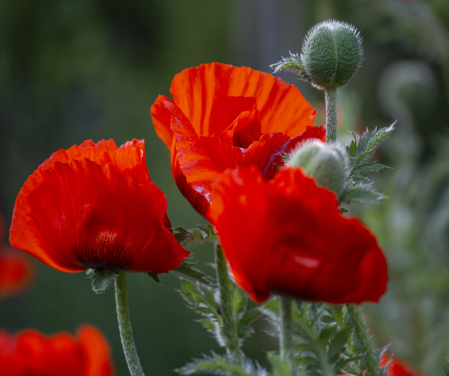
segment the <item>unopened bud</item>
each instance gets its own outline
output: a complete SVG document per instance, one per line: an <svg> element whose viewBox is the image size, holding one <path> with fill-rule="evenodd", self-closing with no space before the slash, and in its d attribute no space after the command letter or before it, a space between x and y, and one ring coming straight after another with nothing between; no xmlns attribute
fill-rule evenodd
<svg viewBox="0 0 449 376"><path fill-rule="evenodd" d="M286 164L288 166L302 167L307 175L315 177L316 181L319 186L324 186L335 192L340 197L346 187L346 183L348 176L348 159L345 151L338 143L327 144L315 139L314 141L304 143L291 153L290 157Z"/></svg>
<svg viewBox="0 0 449 376"><path fill-rule="evenodd" d="M301 59L305 73L309 81L317 88L322 89L343 86L347 84L361 64L363 55L363 50L361 38L358 31L353 26L343 22L328 20L320 23L314 26L308 33L304 41L302 50Z"/></svg>

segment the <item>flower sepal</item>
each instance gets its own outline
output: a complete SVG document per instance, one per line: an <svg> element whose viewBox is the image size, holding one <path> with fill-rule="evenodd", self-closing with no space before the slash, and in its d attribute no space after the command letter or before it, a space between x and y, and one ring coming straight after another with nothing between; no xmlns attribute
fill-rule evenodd
<svg viewBox="0 0 449 376"><path fill-rule="evenodd" d="M93 291L97 294L101 294L105 293L114 280L114 277L118 274L115 271L103 270L88 269L86 273L87 277L91 278L91 283Z"/></svg>

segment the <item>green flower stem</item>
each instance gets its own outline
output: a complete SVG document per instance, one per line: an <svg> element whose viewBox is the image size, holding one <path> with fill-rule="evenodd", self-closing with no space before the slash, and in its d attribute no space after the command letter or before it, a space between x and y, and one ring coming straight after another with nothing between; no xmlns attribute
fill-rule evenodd
<svg viewBox="0 0 449 376"><path fill-rule="evenodd" d="M294 362L293 333L292 310L292 300L288 298L280 296L279 299L279 312L281 320L280 325L280 354L281 358L287 361L289 365L291 370L294 371Z"/></svg>
<svg viewBox="0 0 449 376"><path fill-rule="evenodd" d="M117 313L119 329L124 353L131 376L145 376L141 366L135 345L130 320L128 307L127 294L126 273L122 272L115 276L115 290Z"/></svg>
<svg viewBox="0 0 449 376"><path fill-rule="evenodd" d="M237 361L241 363L243 359L243 355L240 348L240 343L238 335L236 317L233 306L233 301L232 282L229 275L226 261L223 254L221 247L217 241L215 244L215 257L217 276L217 281L219 288L219 296L222 320L221 337L225 345L227 352L231 356Z"/></svg>
<svg viewBox="0 0 449 376"><path fill-rule="evenodd" d="M337 102L336 98L337 88L332 87L325 88L326 117L326 143L332 143L336 142L337 136Z"/></svg>
<svg viewBox="0 0 449 376"><path fill-rule="evenodd" d="M364 324L358 307L351 304L347 304L346 306L353 322L355 326L357 336L362 346L363 352L366 357L366 365L367 367L366 372L366 376L380 376L380 371L374 355L370 340L368 337L366 329Z"/></svg>

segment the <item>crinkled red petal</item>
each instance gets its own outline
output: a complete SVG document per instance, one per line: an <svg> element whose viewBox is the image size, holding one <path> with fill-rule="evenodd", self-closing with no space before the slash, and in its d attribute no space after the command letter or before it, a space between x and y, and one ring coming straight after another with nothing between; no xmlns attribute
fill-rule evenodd
<svg viewBox="0 0 449 376"><path fill-rule="evenodd" d="M181 261L187 257L189 253L183 249L163 224L150 190L145 186L137 184L131 179L127 179L114 168L112 164L101 166L87 159L69 161L65 164L57 162L46 170L43 182L33 190L29 198L31 210L30 217L35 221L45 248L39 255L42 259L42 253L56 264L56 269L62 270L79 271L87 268L141 272L163 273L178 267ZM15 246L31 253L29 249L17 244Z"/></svg>
<svg viewBox="0 0 449 376"><path fill-rule="evenodd" d="M280 167L284 165L284 160L283 155L290 153L292 150L302 142L306 140L313 139L318 139L324 142L326 141L326 128L322 126L316 127L308 127L303 133L288 140L273 153L266 164L261 170L263 175L265 179L269 179L273 178L274 174L278 171Z"/></svg>
<svg viewBox="0 0 449 376"><path fill-rule="evenodd" d="M169 150L171 150L171 148L173 137L173 133L170 128L171 115L173 110L177 107L175 103L171 100L165 96L159 95L154 104L152 105L151 110L153 124L155 128L156 133L166 145Z"/></svg>
<svg viewBox="0 0 449 376"><path fill-rule="evenodd" d="M216 96L229 97L251 97L256 98L256 105L260 113L260 120L262 127L262 133L282 132L290 137L293 137L304 132L307 126L313 126L317 112L313 108L304 98L298 89L269 74L243 67L236 67L229 65L217 63L211 63L184 70L174 77L170 91L176 104L190 121L197 133L203 135L213 135L216 125L212 121L212 114Z"/></svg>
<svg viewBox="0 0 449 376"><path fill-rule="evenodd" d="M362 302L367 301L377 302L385 292L388 278L386 260L373 235L357 218L341 216L335 194L325 188L318 187L313 179L306 177L300 168L284 168L270 181L265 181L256 168L227 171L216 188L216 197L210 206L209 217L217 229L224 251L238 283L247 290L255 301L261 302L274 292L305 300L320 301L337 304Z"/></svg>
<svg viewBox="0 0 449 376"><path fill-rule="evenodd" d="M179 109L172 112L171 126L175 139L175 147L177 151L178 162L181 170L191 188L203 196L209 201L211 197L211 187L216 178L220 177L221 171L210 157L189 121Z"/></svg>
<svg viewBox="0 0 449 376"><path fill-rule="evenodd" d="M2 376L25 376L34 375L57 376L63 375L70 376L111 376L115 375L110 346L106 339L100 331L91 325L83 325L78 331L78 339L67 332L61 332L50 336L44 335L34 329L23 330L15 335L11 335L4 330L0 330L0 363L2 367Z"/></svg>

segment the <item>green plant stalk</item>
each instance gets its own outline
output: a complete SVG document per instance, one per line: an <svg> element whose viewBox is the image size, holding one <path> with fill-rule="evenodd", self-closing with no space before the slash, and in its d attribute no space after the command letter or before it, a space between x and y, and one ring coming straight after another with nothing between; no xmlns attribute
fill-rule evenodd
<svg viewBox="0 0 449 376"><path fill-rule="evenodd" d="M336 142L337 138L337 101L336 96L337 92L337 88L332 87L324 88L325 92L326 114L326 141L328 144Z"/></svg>
<svg viewBox="0 0 449 376"><path fill-rule="evenodd" d="M115 276L115 290L117 314L119 328L122 345L124 353L131 376L145 376L141 366L134 341L129 314L127 296L127 292L126 273L122 272Z"/></svg>
<svg viewBox="0 0 449 376"><path fill-rule="evenodd" d="M217 241L215 244L215 257L217 276L217 280L219 291L219 297L222 320L220 335L225 345L228 354L234 358L237 362L242 363L243 357L240 347L240 343L238 335L236 317L233 306L233 301L232 282L229 275L226 261L223 254L221 247Z"/></svg>
<svg viewBox="0 0 449 376"><path fill-rule="evenodd" d="M364 324L358 307L351 304L347 304L346 306L353 322L355 326L357 336L362 346L363 352L366 357L366 376L380 376L380 372L379 367L374 356L373 349Z"/></svg>
<svg viewBox="0 0 449 376"><path fill-rule="evenodd" d="M293 336L292 307L292 300L288 298L280 296L279 299L279 314L281 319L280 324L280 335L279 339L280 343L280 354L281 358L287 361L292 372L294 372L294 359Z"/></svg>

